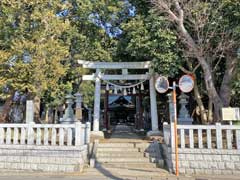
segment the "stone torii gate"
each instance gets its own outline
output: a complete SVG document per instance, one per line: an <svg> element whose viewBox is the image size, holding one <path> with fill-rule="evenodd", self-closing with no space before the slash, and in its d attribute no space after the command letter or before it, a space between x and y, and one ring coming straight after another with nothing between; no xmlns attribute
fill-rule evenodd
<svg viewBox="0 0 240 180"><path fill-rule="evenodd" d="M158 115L157 110L156 93L154 83L154 74L152 69L151 68L151 63L150 61L140 62L94 62L90 61L78 60L78 62L83 68L90 69L96 69L95 74L89 75L83 75L82 79L86 81L86 80L95 81L94 109L93 128L92 134L98 136L103 136L103 132L99 130L100 112L100 108L101 86L101 80L107 80L105 81L114 80L149 80L150 101L151 113L151 131L149 131L147 135L149 136L153 135L157 135L159 134L158 123ZM107 69L116 69L114 70L120 69L122 70L122 74L112 75L106 75L101 73L101 71ZM148 70L148 73L144 74L128 74L128 69L144 69Z"/></svg>

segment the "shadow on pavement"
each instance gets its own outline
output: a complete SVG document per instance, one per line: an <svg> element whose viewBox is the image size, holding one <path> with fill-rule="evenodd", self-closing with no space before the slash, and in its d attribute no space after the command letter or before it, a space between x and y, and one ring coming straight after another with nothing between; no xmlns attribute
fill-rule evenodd
<svg viewBox="0 0 240 180"><path fill-rule="evenodd" d="M101 166L96 167L96 169L101 173L108 178L110 178L112 180L123 180L123 179L116 176L112 174L112 173Z"/></svg>

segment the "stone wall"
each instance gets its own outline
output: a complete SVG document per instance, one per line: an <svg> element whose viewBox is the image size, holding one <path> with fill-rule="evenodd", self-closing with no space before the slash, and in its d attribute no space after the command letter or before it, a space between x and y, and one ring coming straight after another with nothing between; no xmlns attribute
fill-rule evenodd
<svg viewBox="0 0 240 180"><path fill-rule="evenodd" d="M87 145L79 146L47 146L25 145L0 145L0 170L34 171L49 172L82 172L84 165L87 161Z"/></svg>
<svg viewBox="0 0 240 180"><path fill-rule="evenodd" d="M236 150L206 149L187 149L189 148L184 149L180 148L179 151L179 173L182 174L199 174L197 175L205 174L212 175L210 174L227 175L240 175L240 150ZM164 152L164 154L165 162L170 172L175 172L175 155L174 150L173 152L171 148L165 146L164 148L163 146Z"/></svg>

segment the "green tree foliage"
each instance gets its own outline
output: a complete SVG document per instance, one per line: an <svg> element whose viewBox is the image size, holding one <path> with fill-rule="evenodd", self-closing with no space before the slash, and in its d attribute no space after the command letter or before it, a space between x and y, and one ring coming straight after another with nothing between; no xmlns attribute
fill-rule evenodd
<svg viewBox="0 0 240 180"><path fill-rule="evenodd" d="M77 59L96 61L141 61L152 60L156 71L167 76L176 76L182 68L190 70L189 63L193 70L198 64L191 48L189 48L179 35L179 30L163 11L153 12L150 1L140 0L119 1L111 0L65 0L61 1L33 0L16 1L12 0L0 0L0 91L3 92L6 85L12 90L23 90L27 87L34 95L40 95L47 102L59 103L69 91L78 91L80 82L75 82L83 74L89 73L77 66ZM184 25L192 37L206 61L211 67L210 71L213 75L214 87L221 99L220 91L226 87L222 86L228 65L227 60L235 58L235 52L239 47L240 27L240 4L238 0L205 1L194 0L180 5L185 12ZM90 82L83 82L80 89L84 92L85 101L88 105L92 104L94 85ZM229 92L234 93L233 102L239 101L234 97L240 94L239 66L237 70L233 72L234 80L230 77L232 88ZM197 68L197 79L204 80L203 68ZM209 94L203 84L199 82L201 93ZM179 15L173 4L171 8L173 12ZM165 2L168 0L159 0Z"/></svg>
<svg viewBox="0 0 240 180"><path fill-rule="evenodd" d="M93 61L112 61L113 55L116 51L117 39L114 38L120 31L118 27L120 23L124 20L125 14L127 17L128 9L128 3L121 1L115 1L111 0L107 1L101 0L97 1L83 0L73 0L68 2L72 5L68 10L67 14L64 18L68 18L75 30L71 33L71 43L69 51L70 55L69 63L70 67L65 78L69 81L74 82L76 74L82 75L88 73L92 73L77 67L77 60L79 59ZM83 94L84 98L84 102L91 107L93 104L94 90L94 86L92 82L83 82L81 85L80 90ZM78 91L80 87L75 87L73 91Z"/></svg>
<svg viewBox="0 0 240 180"><path fill-rule="evenodd" d="M142 14L138 14L127 22L122 24L120 28L124 31L119 40L116 59L119 58L125 61L145 61L152 60L156 71L161 74L169 76L173 76L177 74L178 70L177 64L181 63L181 59L180 59L176 48L176 44L177 38L173 32L167 27L168 25L164 19L156 15L150 10L147 15Z"/></svg>
<svg viewBox="0 0 240 180"><path fill-rule="evenodd" d="M40 95L45 102L57 102L61 100L66 92L79 90L79 83L75 82L78 77L87 72L82 69L77 67L77 59L111 61L116 49L117 40L114 38L120 31L118 27L128 14L128 3L123 1L103 1L79 0L57 1L36 0L32 1L28 0L21 1L7 0L0 1L0 61L1 65L0 70L0 85L2 93L6 86L13 90L23 90L26 88L35 95ZM88 95L91 91L91 98L93 95L93 89L91 84L88 89Z"/></svg>
<svg viewBox="0 0 240 180"><path fill-rule="evenodd" d="M226 19L227 20L227 24L229 24L229 30L232 31L238 42L240 42L240 2L236 0L224 0L225 5L224 8L225 12L224 16ZM239 107L240 105L240 63L240 45L238 45L237 48L238 48L237 52L238 60L233 81L231 82L232 88L233 86L232 92L231 105Z"/></svg>
<svg viewBox="0 0 240 180"><path fill-rule="evenodd" d="M28 88L31 93L38 95L42 95L47 92L50 92L49 96L54 97L64 88L60 81L65 74L68 67L65 63L69 55L69 51L70 41L67 35L71 30L70 21L56 15L67 6L56 1L38 0L13 1L5 0L0 1L0 15L0 58L1 64L0 71L1 75L0 77L1 87L6 85L13 90L21 90Z"/></svg>
<svg viewBox="0 0 240 180"><path fill-rule="evenodd" d="M110 36L117 33L116 24L120 21L121 15L126 8L124 2L120 1L106 1L102 0L96 1L84 0L78 1L71 1L72 5L72 9L69 10L69 14L68 18L71 20L71 25L76 27L76 31L74 32L70 49L72 57L76 59L80 59L96 61L112 61L112 56L116 42L116 40Z"/></svg>

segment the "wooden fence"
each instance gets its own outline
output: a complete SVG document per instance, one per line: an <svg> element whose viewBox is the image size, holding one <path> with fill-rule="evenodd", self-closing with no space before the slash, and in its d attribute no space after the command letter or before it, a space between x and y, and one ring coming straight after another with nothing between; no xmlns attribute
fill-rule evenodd
<svg viewBox="0 0 240 180"><path fill-rule="evenodd" d="M178 145L179 148L189 148L194 149L192 148L207 149L240 149L240 126L236 125L221 125L220 123L216 123L216 125L177 125L177 129ZM171 123L171 125L164 123L163 128L164 136L164 140L167 145L172 147L173 148L175 147L174 134L174 123Z"/></svg>
<svg viewBox="0 0 240 180"><path fill-rule="evenodd" d="M10 144L19 145L17 144L24 145L33 145L56 146L78 146L90 143L90 123L82 124L81 122L77 122L74 124L37 124L33 123L25 124L0 124L0 145L12 145Z"/></svg>

